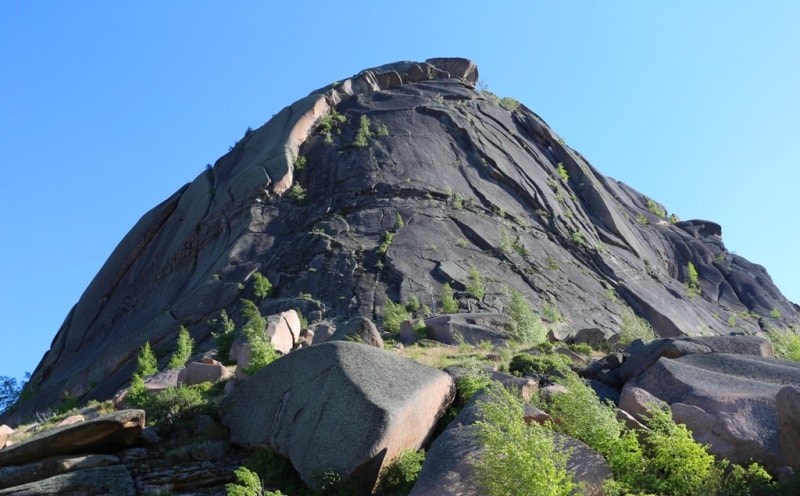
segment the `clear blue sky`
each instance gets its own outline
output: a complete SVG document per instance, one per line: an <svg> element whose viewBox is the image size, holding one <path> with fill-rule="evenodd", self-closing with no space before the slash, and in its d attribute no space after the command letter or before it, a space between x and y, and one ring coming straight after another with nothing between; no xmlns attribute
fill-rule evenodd
<svg viewBox="0 0 800 496"><path fill-rule="evenodd" d="M279 110L314 89L383 63L457 55L475 60L490 91L523 101L601 172L632 185L684 219L699 218L721 222L727 248L765 267L790 300L800 301L796 222L800 180L800 1L506 1L491 5L485 1L323 2L208 1L32 2L0 1L0 154L2 174L0 259L4 260L0 288L0 375L19 377L35 368L67 314L121 238L142 215L215 162L248 128L260 126Z"/></svg>

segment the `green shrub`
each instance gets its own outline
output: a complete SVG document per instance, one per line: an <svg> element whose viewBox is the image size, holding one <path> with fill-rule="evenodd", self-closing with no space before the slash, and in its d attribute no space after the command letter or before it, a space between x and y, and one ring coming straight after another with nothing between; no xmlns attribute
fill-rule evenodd
<svg viewBox="0 0 800 496"><path fill-rule="evenodd" d="M645 196L644 198L649 212L654 214L661 218L666 218L666 211L653 200Z"/></svg>
<svg viewBox="0 0 800 496"><path fill-rule="evenodd" d="M547 321L555 324L562 320L562 316L557 306L546 303L542 305L541 313L542 317Z"/></svg>
<svg viewBox="0 0 800 496"><path fill-rule="evenodd" d="M687 264L687 279L685 283L687 290L687 295L689 298L693 298L698 295L701 291L699 285L699 276L697 271L693 263L690 260Z"/></svg>
<svg viewBox="0 0 800 496"><path fill-rule="evenodd" d="M778 307L773 307L773 308L770 312L770 317L777 319L781 318L782 314L781 313L777 308Z"/></svg>
<svg viewBox="0 0 800 496"><path fill-rule="evenodd" d="M619 345L626 346L635 340L640 339L646 343L651 341L656 338L655 332L648 321L635 315L632 309L628 308L621 315L621 323L619 335Z"/></svg>
<svg viewBox="0 0 800 496"><path fill-rule="evenodd" d="M389 132L388 128L385 124L381 124L377 126L376 131L377 135L382 137L389 136Z"/></svg>
<svg viewBox="0 0 800 496"><path fill-rule="evenodd" d="M442 306L442 312L445 314L453 314L458 312L459 306L457 301L455 298L453 290L449 284L450 283L445 283L442 287L442 294L441 298Z"/></svg>
<svg viewBox="0 0 800 496"><path fill-rule="evenodd" d="M469 273L469 281L466 287L466 292L477 300L482 300L485 295L484 283L482 275L474 265L470 264Z"/></svg>
<svg viewBox="0 0 800 496"><path fill-rule="evenodd" d="M4 376L0 376L0 413L4 413L13 407L20 398L24 383L20 383L15 377Z"/></svg>
<svg viewBox="0 0 800 496"><path fill-rule="evenodd" d="M228 316L226 311L222 309L219 314L219 318L211 322L218 328L212 333L217 347L217 356L223 361L227 361L229 358L230 352L235 336L235 324Z"/></svg>
<svg viewBox="0 0 800 496"><path fill-rule="evenodd" d="M145 410L147 414L148 423L159 424L173 424L183 415L190 416L199 411L205 411L209 405L206 395L213 385L209 383L189 386L180 385L156 391L147 391L141 377L134 373L126 400L132 405Z"/></svg>
<svg viewBox="0 0 800 496"><path fill-rule="evenodd" d="M382 470L378 493L385 496L394 495L401 496L409 494L421 470L425 457L425 451L404 450L396 459Z"/></svg>
<svg viewBox="0 0 800 496"><path fill-rule="evenodd" d="M649 476L644 482L644 490L658 494L681 496L694 496L705 493L714 472L714 456L708 453L704 446L695 442L690 431L682 424L676 424L673 420L668 408L656 408L651 411L646 423L650 430L647 436L647 442L642 444L645 455L645 465Z"/></svg>
<svg viewBox="0 0 800 496"><path fill-rule="evenodd" d="M522 487L526 496L568 496L580 488L572 481L572 473L567 470L567 462L570 454L549 430L535 422L528 425L523 421L523 405L521 400L495 382L487 391L488 400L478 402L483 417L476 423L478 439L483 449L480 456L475 462L475 476L482 493L491 496L518 496Z"/></svg>
<svg viewBox="0 0 800 496"><path fill-rule="evenodd" d="M226 492L227 496L285 496L281 491L269 491L265 489L263 484L257 473L254 472L245 467L238 467L234 472L236 482L226 484Z"/></svg>
<svg viewBox="0 0 800 496"><path fill-rule="evenodd" d="M255 272L252 274L253 282L253 293L257 298L262 299L270 295L272 289L272 285L268 278L259 272Z"/></svg>
<svg viewBox="0 0 800 496"><path fill-rule="evenodd" d="M548 354L536 355L528 353L524 353L513 356L509 365L509 372L514 375L518 376L531 375L543 375L547 376L554 375L562 375L569 370L570 361L568 357L560 354Z"/></svg>
<svg viewBox="0 0 800 496"><path fill-rule="evenodd" d="M295 182L286 194L287 198L294 203L301 204L305 201L306 197L306 192L301 183Z"/></svg>
<svg viewBox="0 0 800 496"><path fill-rule="evenodd" d="M177 349L173 354L168 364L168 368L172 369L184 367L189 359L192 355L194 346L194 341L187 330L184 326L180 326L178 336L177 345Z"/></svg>
<svg viewBox="0 0 800 496"><path fill-rule="evenodd" d="M360 118L360 125L353 142L353 146L362 148L368 146L368 138L371 138L373 135L370 129L370 121L366 114L362 114Z"/></svg>
<svg viewBox="0 0 800 496"><path fill-rule="evenodd" d="M511 293L511 299L508 313L512 320L512 338L523 343L536 344L545 340L547 334L547 330L538 315L533 312L527 302L518 291L514 289Z"/></svg>
<svg viewBox="0 0 800 496"><path fill-rule="evenodd" d="M408 311L405 306L399 303L395 303L387 297L384 301L383 310L383 325L385 330L394 333L399 333L401 321L411 320L412 316Z"/></svg>
<svg viewBox="0 0 800 496"><path fill-rule="evenodd" d="M576 344L571 344L567 346L570 350L581 355L588 356L592 356L593 350L591 346L585 343L578 343Z"/></svg>
<svg viewBox="0 0 800 496"><path fill-rule="evenodd" d="M800 361L800 335L788 330L780 330L771 326L767 331L767 337L771 340L776 357L788 360Z"/></svg>
<svg viewBox="0 0 800 496"><path fill-rule="evenodd" d="M304 156L300 155L295 159L294 163L294 167L297 172L301 171L307 164L307 158Z"/></svg>
<svg viewBox="0 0 800 496"><path fill-rule="evenodd" d="M642 225L647 225L650 223L649 222L648 218L644 215L640 213L636 215L636 222Z"/></svg>
<svg viewBox="0 0 800 496"><path fill-rule="evenodd" d="M242 313L247 319L242 330L242 334L246 337L250 346L250 362L248 366L244 368L244 372L249 375L253 375L259 370L280 357L280 355L273 347L270 339L265 335L266 321L260 314L258 307L251 301L246 299L242 299Z"/></svg>
<svg viewBox="0 0 800 496"><path fill-rule="evenodd" d="M557 166L557 173L562 180L567 181L568 181L569 177L568 171L564 168L563 163L559 162Z"/></svg>
<svg viewBox="0 0 800 496"><path fill-rule="evenodd" d="M149 341L147 341L141 349L137 361L137 368L136 373L142 377L152 375L158 372L157 360L151 348Z"/></svg>
<svg viewBox="0 0 800 496"><path fill-rule="evenodd" d="M502 97L499 102L502 107L510 111L514 111L518 109L520 105L519 101L513 98L507 97Z"/></svg>
<svg viewBox="0 0 800 496"><path fill-rule="evenodd" d="M281 488L279 489L293 495L310 493L289 460L269 449L258 451L250 456L245 462L245 466L255 473L261 480L265 486Z"/></svg>

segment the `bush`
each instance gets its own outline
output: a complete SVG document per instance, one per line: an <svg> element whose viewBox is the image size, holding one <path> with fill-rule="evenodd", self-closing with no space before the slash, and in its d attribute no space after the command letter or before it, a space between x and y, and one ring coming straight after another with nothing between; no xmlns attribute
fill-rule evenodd
<svg viewBox="0 0 800 496"><path fill-rule="evenodd" d="M5 376L0 376L0 413L4 413L10 409L16 404L20 397L24 382L18 382L16 378Z"/></svg>
<svg viewBox="0 0 800 496"><path fill-rule="evenodd" d="M476 267L471 264L469 271L469 282L466 287L466 292L477 300L482 300L485 294L484 284L482 276Z"/></svg>
<svg viewBox="0 0 800 496"><path fill-rule="evenodd" d="M380 480L381 480L378 493L386 496L393 495L408 495L418 477L425 459L425 450L416 451L406 450L400 454L400 456L382 470Z"/></svg>
<svg viewBox="0 0 800 496"><path fill-rule="evenodd" d="M648 321L635 315L632 309L627 308L621 316L621 323L619 335L619 344L626 346L635 340L640 339L644 342L650 342L656 338L655 332Z"/></svg>
<svg viewBox="0 0 800 496"><path fill-rule="evenodd" d="M242 330L242 334L247 338L250 348L250 364L242 370L248 375L252 375L273 361L280 357L279 353L274 349L269 338L265 335L266 321L261 315L257 306L250 300L242 299L242 313L247 319Z"/></svg>
<svg viewBox="0 0 800 496"><path fill-rule="evenodd" d="M517 496L522 488L527 496L568 496L580 488L572 481L572 473L567 470L567 462L570 454L549 430L535 422L528 425L523 421L523 405L521 400L495 382L487 391L488 400L478 402L483 417L476 423L478 439L483 448L481 455L475 462L475 473L478 484L484 494L491 496Z"/></svg>
<svg viewBox="0 0 800 496"><path fill-rule="evenodd" d="M222 308L219 318L213 322L218 326L216 331L212 333L217 347L217 355L221 361L228 361L232 345L235 338L235 325L233 321L229 319L226 311Z"/></svg>
<svg viewBox="0 0 800 496"><path fill-rule="evenodd" d="M173 369L183 367L192 355L194 346L194 341L187 330L184 326L180 326L177 343L177 349L173 354L168 364L168 368Z"/></svg>
<svg viewBox="0 0 800 496"><path fill-rule="evenodd" d="M142 378L134 373L126 400L134 406L146 410L148 422L156 424L174 424L181 416L194 414L199 410L205 410L209 404L205 396L212 387L210 383L188 386L181 385L151 392L146 390Z"/></svg>
<svg viewBox="0 0 800 496"><path fill-rule="evenodd" d="M701 290L699 286L699 276L695 266L691 261L689 261L686 268L687 270L687 279L685 283L687 290L687 295L689 298L693 298L699 294L700 294Z"/></svg>
<svg viewBox="0 0 800 496"><path fill-rule="evenodd" d="M368 142L368 138L371 138L373 135L370 129L370 123L369 118L365 115L361 115L359 128L353 142L353 146L358 147L367 147L369 143Z"/></svg>
<svg viewBox="0 0 800 496"><path fill-rule="evenodd" d="M800 361L800 335L789 330L783 331L770 327L767 331L767 336L772 343L775 355L780 358L788 360Z"/></svg>
<svg viewBox="0 0 800 496"><path fill-rule="evenodd" d="M512 338L523 343L536 344L545 340L547 333L546 329L538 315L533 312L527 302L517 290L512 290L511 299L509 306L509 315L512 320Z"/></svg>
<svg viewBox="0 0 800 496"><path fill-rule="evenodd" d="M562 375L569 371L570 360L566 356L559 354L553 354L535 355L527 353L516 355L511 359L509 366L509 372L514 375L518 376L531 375L542 375L546 376L555 375Z"/></svg>
<svg viewBox="0 0 800 496"><path fill-rule="evenodd" d="M255 272L252 274L253 282L253 293L257 298L262 299L270 295L272 289L272 285L268 278L259 272Z"/></svg>
<svg viewBox="0 0 800 496"><path fill-rule="evenodd" d="M157 360L151 348L149 341L147 341L141 349L137 361L137 368L136 373L142 377L152 375L158 372Z"/></svg>
<svg viewBox="0 0 800 496"><path fill-rule="evenodd" d="M395 333L399 333L401 322L412 318L406 307L399 303L395 303L387 297L384 301L383 310L383 322L384 330Z"/></svg>
<svg viewBox="0 0 800 496"><path fill-rule="evenodd" d="M442 287L442 312L445 314L453 314L458 312L459 305L457 301L454 296L454 293L449 283L445 283Z"/></svg>
<svg viewBox="0 0 800 496"><path fill-rule="evenodd" d="M286 194L287 198L291 201L298 204L302 204L305 200L306 196L306 191L300 183L295 182Z"/></svg>

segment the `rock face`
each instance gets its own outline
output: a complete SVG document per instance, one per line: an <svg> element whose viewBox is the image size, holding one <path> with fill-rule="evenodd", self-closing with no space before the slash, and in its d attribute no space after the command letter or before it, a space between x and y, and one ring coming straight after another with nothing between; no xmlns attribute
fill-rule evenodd
<svg viewBox="0 0 800 496"><path fill-rule="evenodd" d="M30 381L31 398L2 420L12 423L59 402L65 392L83 400L109 398L131 378L139 348L148 340L159 357L174 352L178 326L186 325L201 350L214 346L211 322L224 310L240 325L240 299L255 299L264 316L297 309L312 322L325 320L337 327L356 317L368 317L381 327L386 298L406 304L413 298L440 314L443 283L450 283L462 310L500 314L508 308L510 290L518 290L534 307L555 306L574 329L598 329L609 335L616 333L626 304L651 323L659 335L725 334L734 329L751 332L800 320L797 308L783 297L763 268L729 252L722 243L720 226L708 221L667 222L663 207L624 184L602 175L525 106L475 89L479 71L469 60L453 58L391 64L374 68L314 92L282 110L263 126L246 134L231 151L145 215L122 240L68 315ZM258 271L272 281L272 295L262 300L253 296L253 273ZM688 262L699 272L699 294L691 299L687 294ZM478 269L484 284L478 298L470 290L471 266Z"/></svg>
<svg viewBox="0 0 800 496"><path fill-rule="evenodd" d="M447 374L366 344L338 341L300 349L270 364L241 385L223 401L220 411L224 424L230 428L232 441L245 447L268 447L289 458L306 484L319 489L322 474L331 470L352 478L367 490L375 485L381 468L393 460L404 450L420 448L455 396L454 381Z"/></svg>

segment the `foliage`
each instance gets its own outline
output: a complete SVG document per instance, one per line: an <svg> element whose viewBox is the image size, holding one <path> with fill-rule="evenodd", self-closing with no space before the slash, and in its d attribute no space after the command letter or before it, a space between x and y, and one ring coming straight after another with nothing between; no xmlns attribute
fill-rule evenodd
<svg viewBox="0 0 800 496"><path fill-rule="evenodd" d="M513 242L508 234L507 230L503 227L501 228L501 232L500 251L505 254L511 253L513 249Z"/></svg>
<svg viewBox="0 0 800 496"><path fill-rule="evenodd" d="M180 326L178 336L177 345L177 349L173 354L168 364L168 368L172 369L184 367L189 359L192 355L195 342L188 331L184 326Z"/></svg>
<svg viewBox="0 0 800 496"><path fill-rule="evenodd" d="M547 331L540 318L531 309L528 303L517 290L513 289L511 293L511 299L508 313L512 320L512 338L520 342L532 344L537 344L545 339Z"/></svg>
<svg viewBox="0 0 800 496"><path fill-rule="evenodd" d="M466 287L466 292L477 300L482 300L485 295L484 283L482 275L474 265L470 264L469 273L469 282Z"/></svg>
<svg viewBox="0 0 800 496"><path fill-rule="evenodd" d="M767 331L767 336L772 343L774 350L775 356L787 360L800 361L800 335L790 330L783 331L771 326Z"/></svg>
<svg viewBox="0 0 800 496"><path fill-rule="evenodd" d="M394 461L383 469L380 478L381 482L378 490L379 494L388 495L408 495L418 477L425 459L425 451L404 450Z"/></svg>
<svg viewBox="0 0 800 496"><path fill-rule="evenodd" d="M135 373L126 398L133 406L146 410L148 422L159 424L174 424L181 416L190 415L199 410L203 410L209 405L206 395L212 386L209 382L198 385L169 387L158 391L147 391L142 378Z"/></svg>
<svg viewBox="0 0 800 496"><path fill-rule="evenodd" d="M252 274L253 282L253 293L257 298L262 299L270 295L272 289L272 285L268 278L259 272L255 272Z"/></svg>
<svg viewBox="0 0 800 496"><path fill-rule="evenodd" d="M212 322L217 326L218 326L216 331L212 333L215 339L215 342L217 346L217 356L223 361L228 359L233 342L235 338L235 323L229 318L225 309L220 310L219 319Z"/></svg>
<svg viewBox="0 0 800 496"><path fill-rule="evenodd" d="M289 460L271 450L267 449L256 452L247 459L245 466L253 472L263 481L263 485L271 487L277 487L289 494L305 494L308 492L304 484Z"/></svg>
<svg viewBox="0 0 800 496"><path fill-rule="evenodd" d="M557 173L562 180L567 181L568 181L569 177L568 171L564 168L563 163L559 162L557 168Z"/></svg>
<svg viewBox="0 0 800 496"><path fill-rule="evenodd" d="M650 430L647 437L647 442L642 444L645 456L645 466L649 476L643 481L645 490L652 493L682 496L693 496L704 493L713 474L714 456L708 453L704 446L695 442L690 431L683 425L674 422L668 409L655 408L651 411L646 423Z"/></svg>
<svg viewBox="0 0 800 496"><path fill-rule="evenodd" d="M619 335L619 344L626 346L635 340L640 339L646 343L651 341L656 338L655 332L648 321L635 315L631 308L626 308L621 317L621 323Z"/></svg>
<svg viewBox="0 0 800 496"><path fill-rule="evenodd" d="M442 294L441 298L442 306L442 312L445 314L453 314L458 312L458 308L459 306L457 301L455 298L453 290L449 284L450 283L445 283L442 287Z"/></svg>
<svg viewBox="0 0 800 496"><path fill-rule="evenodd" d="M270 491L266 490L257 473L254 472L245 467L238 467L234 472L236 480L235 483L230 483L226 484L226 496L283 496L282 491Z"/></svg>
<svg viewBox="0 0 800 496"><path fill-rule="evenodd" d="M250 362L248 366L244 368L244 372L249 375L253 375L259 370L280 357L279 353L274 349L269 338L265 335L266 321L260 314L258 307L250 300L242 299L242 313L247 320L242 330L242 334L246 337L250 346Z"/></svg>
<svg viewBox="0 0 800 496"><path fill-rule="evenodd" d="M636 222L642 225L646 225L650 223L646 216L640 213L636 215Z"/></svg>
<svg viewBox="0 0 800 496"><path fill-rule="evenodd" d="M585 244L585 240L584 233L580 231L576 231L572 233L570 237L570 241L574 244L581 246Z"/></svg>
<svg viewBox="0 0 800 496"><path fill-rule="evenodd" d="M299 155L295 160L294 165L295 171L299 172L300 171L307 165L307 159L305 156Z"/></svg>
<svg viewBox="0 0 800 496"><path fill-rule="evenodd" d="M158 372L157 359L151 348L149 341L147 340L141 349L137 359L137 366L136 373L143 377L152 375Z"/></svg>
<svg viewBox="0 0 800 496"><path fill-rule="evenodd" d="M329 144L333 143L332 130L339 124L343 124L347 120L345 116L337 112L335 108L332 108L329 112L321 117L319 127L320 131L324 138L325 143Z"/></svg>
<svg viewBox="0 0 800 496"><path fill-rule="evenodd" d="M538 355L527 353L523 353L514 356L511 360L509 366L509 372L514 375L518 376L533 375L562 375L569 370L570 359L565 356L560 354L544 354Z"/></svg>
<svg viewBox="0 0 800 496"><path fill-rule="evenodd" d="M301 204L305 201L306 197L306 192L303 186L299 183L295 181L293 185L286 194L287 198L294 203Z"/></svg>
<svg viewBox="0 0 800 496"><path fill-rule="evenodd" d="M14 377L0 376L0 413L4 413L14 406L20 398L25 381L20 382ZM26 379L30 377L30 374L26 374Z"/></svg>
<svg viewBox="0 0 800 496"><path fill-rule="evenodd" d="M387 297L384 301L383 310L383 325L385 330L394 333L399 333L401 321L411 320L412 316L408 311L405 306L399 303L395 303Z"/></svg>
<svg viewBox="0 0 800 496"><path fill-rule="evenodd" d="M661 218L666 218L666 211L659 205L651 199L645 196L644 198L649 212L654 214Z"/></svg>
<svg viewBox="0 0 800 496"><path fill-rule="evenodd" d="M687 270L687 279L685 283L687 290L687 295L689 298L693 298L698 295L701 291L699 285L699 276L697 271L693 263L689 261L686 268Z"/></svg>
<svg viewBox="0 0 800 496"><path fill-rule="evenodd" d="M362 114L360 118L360 122L359 127L353 142L353 146L362 148L368 146L368 138L370 138L374 135L370 129L370 121L366 114Z"/></svg>
<svg viewBox="0 0 800 496"><path fill-rule="evenodd" d="M541 311L542 317L547 321L553 323L557 323L561 321L563 317L560 311L556 305L552 305L547 303L543 303Z"/></svg>
<svg viewBox="0 0 800 496"><path fill-rule="evenodd" d="M376 130L376 134L379 136L386 137L384 136L389 136L389 132L388 128L385 124L381 124L377 126Z"/></svg>
<svg viewBox="0 0 800 496"><path fill-rule="evenodd" d="M398 213L397 211L396 216L395 229L398 230L404 227L405 223L403 218L399 211Z"/></svg>
<svg viewBox="0 0 800 496"><path fill-rule="evenodd" d="M770 312L770 317L777 319L781 318L781 312L776 308L778 307L773 307L773 308Z"/></svg>
<svg viewBox="0 0 800 496"><path fill-rule="evenodd" d="M569 454L549 430L535 422L528 425L523 421L523 405L521 400L496 383L487 390L488 400L479 402L482 418L476 423L478 439L483 448L482 454L475 462L475 474L482 493L491 496L520 495L520 488L525 488L524 493L529 496L568 496L578 489L566 467Z"/></svg>
<svg viewBox="0 0 800 496"><path fill-rule="evenodd" d="M467 373L457 379L456 383L459 399L462 404L467 402L475 393L489 386L491 379L488 373L476 367L469 367Z"/></svg>
<svg viewBox="0 0 800 496"><path fill-rule="evenodd" d="M508 97L504 97L500 99L500 105L507 110L512 111L512 112L518 109L520 105L519 101L513 98Z"/></svg>

